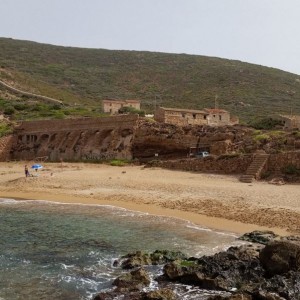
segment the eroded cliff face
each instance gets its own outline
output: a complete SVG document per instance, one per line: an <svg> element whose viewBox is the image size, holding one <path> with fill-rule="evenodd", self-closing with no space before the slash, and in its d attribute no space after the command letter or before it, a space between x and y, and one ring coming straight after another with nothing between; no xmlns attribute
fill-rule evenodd
<svg viewBox="0 0 300 300"><path fill-rule="evenodd" d="M71 119L67 120L35 121L21 123L16 129L14 135L14 140L10 152L11 159L26 160L30 160L42 157L47 156L50 161L55 161L64 160L68 161L85 160L89 161L110 159L114 158L127 159L132 159L132 142L136 124L138 117L134 115L120 116L105 118Z"/></svg>
<svg viewBox="0 0 300 300"><path fill-rule="evenodd" d="M226 154L247 147L253 147L251 140L251 134L252 130L248 128L240 126L226 126L222 127L200 126L188 126L182 127L174 125L150 122L141 119L138 124L134 139L133 147L132 149L134 157L141 159L147 159L154 158L156 153L161 159L168 158L180 158L188 156L190 147L195 147L202 151L209 151L211 154L218 155Z"/></svg>
<svg viewBox="0 0 300 300"><path fill-rule="evenodd" d="M13 159L20 160L33 160L39 157L47 157L51 161L57 161L61 160L70 161L84 160L88 161L107 160L115 158L124 159L137 159L141 161L153 160L157 158L161 160L188 158L191 147L200 151L209 151L213 157L219 157L223 155L231 155L252 154L257 150L263 150L269 154L300 149L300 134L277 132L262 133L240 125L219 127L201 126L179 126L159 123L140 118L136 115L122 115L105 118L85 118L79 119L34 121L20 123L9 143L4 143L1 147L1 160Z"/></svg>

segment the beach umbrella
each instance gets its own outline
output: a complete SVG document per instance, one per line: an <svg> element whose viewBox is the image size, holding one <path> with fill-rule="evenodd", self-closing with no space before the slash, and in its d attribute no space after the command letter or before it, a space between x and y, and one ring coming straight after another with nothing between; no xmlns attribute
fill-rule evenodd
<svg viewBox="0 0 300 300"><path fill-rule="evenodd" d="M34 166L33 164L31 168L37 170L43 168L43 166L39 164L34 164Z"/></svg>

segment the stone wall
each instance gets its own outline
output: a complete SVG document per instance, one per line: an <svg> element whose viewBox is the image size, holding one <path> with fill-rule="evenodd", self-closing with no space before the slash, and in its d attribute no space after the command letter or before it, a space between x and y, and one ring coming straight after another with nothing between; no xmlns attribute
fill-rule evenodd
<svg viewBox="0 0 300 300"><path fill-rule="evenodd" d="M253 154L247 155L222 155L218 158L213 156L204 158L190 158L171 160L152 160L147 163L148 166L159 167L176 170L181 170L199 172L204 172L222 174L244 174L250 164L253 160ZM264 168L263 173L267 173L275 175L283 174L282 170L283 170L289 166L292 166L300 170L300 151L296 151L294 152L288 152L270 155L268 162Z"/></svg>
<svg viewBox="0 0 300 300"><path fill-rule="evenodd" d="M199 172L204 172L222 174L239 174L244 173L252 161L254 157L251 155L244 155L240 156L226 156L217 158L213 157L199 158L189 158L177 160L169 160L165 161L155 160L148 162L148 166L152 166L159 167L176 170L181 170Z"/></svg>
<svg viewBox="0 0 300 300"><path fill-rule="evenodd" d="M285 168L289 166L293 166L299 169L300 169L300 151L288 151L290 152L285 152L277 154L271 154L269 158L268 165L268 171L272 173L281 173L281 171Z"/></svg>
<svg viewBox="0 0 300 300"><path fill-rule="evenodd" d="M10 136L5 136L1 138L0 139L0 161L4 161L9 159L10 155L11 148L13 143L13 135L8 135Z"/></svg>
<svg viewBox="0 0 300 300"><path fill-rule="evenodd" d="M124 115L115 117L99 118L89 118L24 122L20 123L15 131L13 141L11 159L24 160L31 160L37 157L42 157L47 156L50 161L69 160L100 160L116 158L125 159L132 159L132 153L131 148L136 124L138 119L138 115Z"/></svg>

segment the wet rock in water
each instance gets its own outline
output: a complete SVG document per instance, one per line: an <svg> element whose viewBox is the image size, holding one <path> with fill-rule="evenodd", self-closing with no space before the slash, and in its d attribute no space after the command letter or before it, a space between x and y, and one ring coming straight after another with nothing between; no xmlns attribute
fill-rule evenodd
<svg viewBox="0 0 300 300"><path fill-rule="evenodd" d="M158 250L157 250L156 251L150 254L151 262L152 260L152 265L159 265L164 264L168 262L174 261L179 259L184 260L188 258L186 255L179 251Z"/></svg>
<svg viewBox="0 0 300 300"><path fill-rule="evenodd" d="M121 257L121 268L124 269L131 269L145 265L151 265L151 262L150 255L141 251L137 251L134 253L130 253L126 255Z"/></svg>
<svg viewBox="0 0 300 300"><path fill-rule="evenodd" d="M300 269L300 243L297 243L286 240L287 241L274 241L270 243L264 248L261 251L259 257L261 263L266 270L269 276L272 276L278 274L283 274L289 271L296 271Z"/></svg>
<svg viewBox="0 0 300 300"><path fill-rule="evenodd" d="M150 253L143 253L145 252L138 251L134 253L130 253L126 255L121 258L121 262L119 261L115 261L113 266L117 266L119 263L123 269L131 269L137 267L139 267L145 265L159 265L164 264L168 262L173 261L177 259L187 259L187 256L182 253L182 252L163 250L164 251L156 250L155 252L148 254Z"/></svg>
<svg viewBox="0 0 300 300"><path fill-rule="evenodd" d="M179 300L179 298L175 295L173 291L169 289L158 289L158 290L147 292L131 292L123 293L125 292L116 291L106 292L100 293L94 297L94 300L113 300L117 299L128 300Z"/></svg>
<svg viewBox="0 0 300 300"><path fill-rule="evenodd" d="M272 241L279 238L280 237L273 232L271 231L252 231L254 232L247 233L238 238L241 240L248 241L248 242L257 243L265 245L271 241Z"/></svg>
<svg viewBox="0 0 300 300"><path fill-rule="evenodd" d="M113 285L117 287L117 290L121 291L133 291L140 290L150 284L150 278L148 274L143 268L139 268L128 273L123 274L114 280Z"/></svg>
<svg viewBox="0 0 300 300"><path fill-rule="evenodd" d="M93 300L114 300L118 299L127 300L142 300L141 297L141 293L139 292L127 292L125 295L123 292L111 291L109 292L104 292L100 293L93 298Z"/></svg>
<svg viewBox="0 0 300 300"><path fill-rule="evenodd" d="M141 299L144 300L179 300L179 299L172 290L166 288L164 289L160 289L153 291L147 292L143 294L142 295Z"/></svg>
<svg viewBox="0 0 300 300"><path fill-rule="evenodd" d="M253 300L252 296L251 295L242 293L242 294L239 293L237 294L225 297L223 297L219 295L213 296L208 298L207 300Z"/></svg>

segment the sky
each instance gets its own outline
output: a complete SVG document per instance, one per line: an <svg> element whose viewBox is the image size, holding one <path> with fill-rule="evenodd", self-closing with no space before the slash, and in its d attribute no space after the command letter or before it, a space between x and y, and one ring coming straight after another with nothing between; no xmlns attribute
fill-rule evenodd
<svg viewBox="0 0 300 300"><path fill-rule="evenodd" d="M64 46L126 50L136 50L203 55L232 59L277 68L300 75L300 0L0 0L0 37L6 37Z"/></svg>

